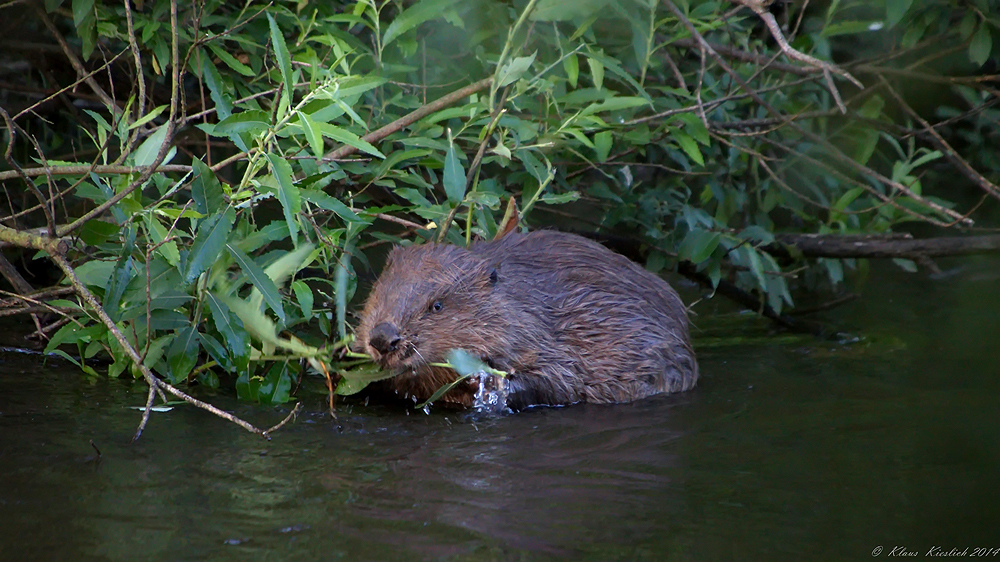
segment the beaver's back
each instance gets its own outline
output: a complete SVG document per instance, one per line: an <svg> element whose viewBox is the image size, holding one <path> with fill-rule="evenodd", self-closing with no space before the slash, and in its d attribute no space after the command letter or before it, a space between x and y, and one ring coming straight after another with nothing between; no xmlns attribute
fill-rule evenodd
<svg viewBox="0 0 1000 562"><path fill-rule="evenodd" d="M509 343L510 358L495 363L514 372L510 379L511 388L522 403L624 402L659 393L683 391L695 386L699 372L690 341L686 311L676 292L666 282L621 255L585 238L555 231L537 231L526 235L512 234L500 240L473 245L471 252L497 267L498 281L494 287L505 306L506 326L498 326Z"/></svg>

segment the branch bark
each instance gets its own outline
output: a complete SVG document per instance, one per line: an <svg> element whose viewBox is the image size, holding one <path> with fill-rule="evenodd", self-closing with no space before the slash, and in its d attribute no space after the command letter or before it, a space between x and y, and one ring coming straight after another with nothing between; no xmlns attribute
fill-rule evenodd
<svg viewBox="0 0 1000 562"><path fill-rule="evenodd" d="M401 118L361 138L368 143L375 143L394 133L399 131L426 116L450 105L461 99L486 88L492 83L492 78L486 78L446 95L431 103L421 107ZM334 160L343 158L356 152L356 147L345 145L325 155L325 158Z"/></svg>
<svg viewBox="0 0 1000 562"><path fill-rule="evenodd" d="M790 256L789 248L793 248L806 257L851 258L886 258L945 257L1000 252L1000 234L990 235L955 237L944 237L921 239L904 239L873 236L858 236L807 234L776 234L776 244L763 248L770 253L785 256Z"/></svg>

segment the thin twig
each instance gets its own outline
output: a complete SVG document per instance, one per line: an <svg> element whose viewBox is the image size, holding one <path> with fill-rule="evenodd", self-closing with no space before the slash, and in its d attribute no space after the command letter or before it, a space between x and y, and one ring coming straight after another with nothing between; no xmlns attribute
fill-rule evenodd
<svg viewBox="0 0 1000 562"><path fill-rule="evenodd" d="M101 86L93 77L94 73L88 72L76 55L71 47L48 16L41 4L35 4L36 12L43 23L59 44L70 63L76 72L78 77L83 77L85 82L89 85L94 92L104 103L104 104L117 113L119 109L113 98L107 94Z"/></svg>
<svg viewBox="0 0 1000 562"><path fill-rule="evenodd" d="M484 79L444 96L433 102L423 106L401 118L361 138L366 142L375 143L394 133L399 131L424 117L442 109L489 86L492 82L492 77ZM335 159L341 159L359 150L353 146L344 145L326 155L326 158Z"/></svg>

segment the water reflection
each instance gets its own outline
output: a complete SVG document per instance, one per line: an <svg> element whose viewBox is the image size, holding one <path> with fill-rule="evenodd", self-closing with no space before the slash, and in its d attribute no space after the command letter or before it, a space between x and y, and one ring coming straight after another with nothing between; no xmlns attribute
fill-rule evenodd
<svg viewBox="0 0 1000 562"><path fill-rule="evenodd" d="M771 338L765 331L727 329L731 344L700 350L703 379L696 391L623 405L542 408L499 419L463 419L456 412L409 413L394 406L356 404L341 409L341 430L322 415L322 399L307 398L306 414L268 443L190 407L156 415L139 444L129 444L145 392L128 381L87 380L70 366L4 353L0 362L0 560L763 560L854 560L870 557L874 547L904 546L921 554L931 547L989 546L1000 518L1000 427L996 422L996 397L1000 395L1000 367L996 364L998 293L972 269L960 280L900 279L873 287L862 302L837 312L841 325L866 336L859 345ZM266 427L285 415L217 396L212 401ZM711 314L698 320L705 334L712 330ZM93 439L104 453L97 463L89 440Z"/></svg>
<svg viewBox="0 0 1000 562"><path fill-rule="evenodd" d="M657 497L669 504L673 484L671 474L679 471L679 461L670 446L686 433L681 421L670 414L694 395L656 399L620 407L596 406L534 410L501 420L472 421L438 428L418 436L407 434L396 443L394 437L386 437L386 451L406 450L381 457L386 475L368 484L361 493L367 497L383 499L359 506L359 513L377 519L397 519L414 523L446 524L488 538L512 548L551 554L571 554L583 545L599 544L627 546L638 536L654 531L655 505L636 511L637 504L645 504L644 498ZM416 544L416 537L394 531L382 538L403 546ZM630 522L628 534L621 534L624 521Z"/></svg>

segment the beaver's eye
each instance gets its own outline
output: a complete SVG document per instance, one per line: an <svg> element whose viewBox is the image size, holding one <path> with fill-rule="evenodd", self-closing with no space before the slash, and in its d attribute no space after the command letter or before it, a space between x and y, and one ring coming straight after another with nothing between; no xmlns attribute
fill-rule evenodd
<svg viewBox="0 0 1000 562"><path fill-rule="evenodd" d="M436 312L440 311L443 307L441 301L435 301L431 304L430 309L431 311Z"/></svg>

